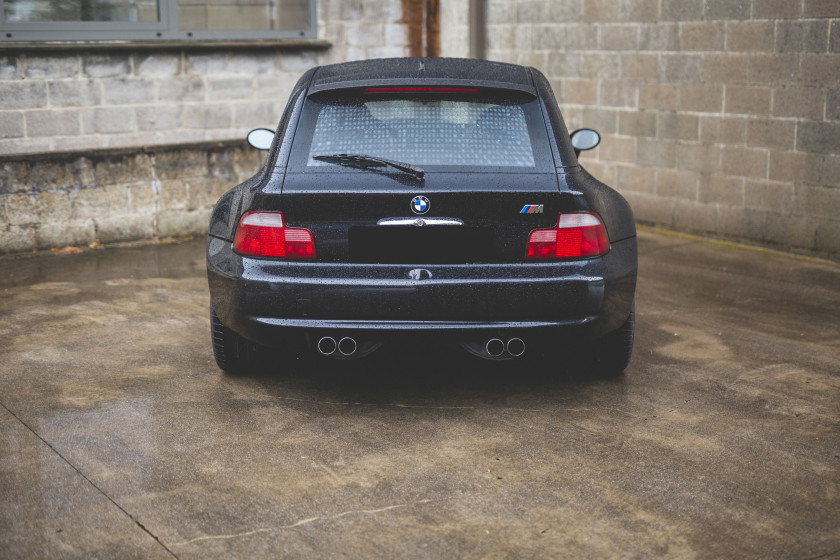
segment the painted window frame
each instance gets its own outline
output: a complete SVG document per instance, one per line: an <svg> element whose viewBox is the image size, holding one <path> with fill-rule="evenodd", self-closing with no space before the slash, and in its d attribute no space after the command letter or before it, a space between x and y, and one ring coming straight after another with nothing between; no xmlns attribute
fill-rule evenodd
<svg viewBox="0 0 840 560"><path fill-rule="evenodd" d="M38 22L12 23L5 20L4 0L0 0L0 42L25 42L34 43L66 41L96 42L101 41L239 41L297 39L317 39L317 0L307 0L308 10L308 24L305 29L269 30L194 30L178 28L178 0L158 0L159 10L159 20L155 22Z"/></svg>

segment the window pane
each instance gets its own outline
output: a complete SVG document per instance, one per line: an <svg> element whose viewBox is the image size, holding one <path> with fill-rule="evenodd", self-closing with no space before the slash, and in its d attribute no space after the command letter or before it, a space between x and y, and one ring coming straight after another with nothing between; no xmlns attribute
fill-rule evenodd
<svg viewBox="0 0 840 560"><path fill-rule="evenodd" d="M312 159L313 155L348 153L372 155L425 166L478 166L535 167L535 161L524 106L514 101L482 102L478 100L463 101L432 99L403 99L375 101L340 99L328 101L320 106L309 152L308 166L324 166L330 163Z"/></svg>
<svg viewBox="0 0 840 560"><path fill-rule="evenodd" d="M307 0L180 0L179 5L179 28L183 30L269 30L306 29L308 25L308 13Z"/></svg>
<svg viewBox="0 0 840 560"><path fill-rule="evenodd" d="M11 22L157 22L159 18L157 0L3 0L5 21Z"/></svg>

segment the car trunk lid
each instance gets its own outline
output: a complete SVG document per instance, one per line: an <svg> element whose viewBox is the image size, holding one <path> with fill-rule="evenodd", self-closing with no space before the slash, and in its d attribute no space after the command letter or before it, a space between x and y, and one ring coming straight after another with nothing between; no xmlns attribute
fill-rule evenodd
<svg viewBox="0 0 840 560"><path fill-rule="evenodd" d="M357 170L343 170L338 172L287 173L282 192L282 209L290 226L307 228L313 233L318 259L337 262L434 264L443 263L516 262L523 259L529 233L534 229L553 226L561 206L561 198L554 173L427 173L423 181L399 174Z"/></svg>

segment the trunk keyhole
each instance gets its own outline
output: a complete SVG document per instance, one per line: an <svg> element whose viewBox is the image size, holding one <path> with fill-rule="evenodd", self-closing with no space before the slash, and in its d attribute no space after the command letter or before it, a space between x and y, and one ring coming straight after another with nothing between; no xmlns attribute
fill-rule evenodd
<svg viewBox="0 0 840 560"><path fill-rule="evenodd" d="M432 278L432 274L429 270L425 269L411 269L408 274L409 278L413 280L424 280Z"/></svg>

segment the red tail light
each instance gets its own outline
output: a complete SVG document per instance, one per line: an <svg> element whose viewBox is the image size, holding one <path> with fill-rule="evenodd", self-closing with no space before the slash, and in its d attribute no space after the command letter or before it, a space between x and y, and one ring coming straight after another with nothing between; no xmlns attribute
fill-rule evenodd
<svg viewBox="0 0 840 560"><path fill-rule="evenodd" d="M554 228L535 230L530 234L527 247L526 259L542 259L587 257L605 254L609 249L609 240L602 221L595 213L560 213L558 217L558 222Z"/></svg>
<svg viewBox="0 0 840 560"><path fill-rule="evenodd" d="M263 257L276 257L298 259L315 259L314 243L311 232L305 229L292 228L286 227L282 213L276 212L265 212L251 211L243 215L239 222L234 239L233 249L240 254Z"/></svg>

